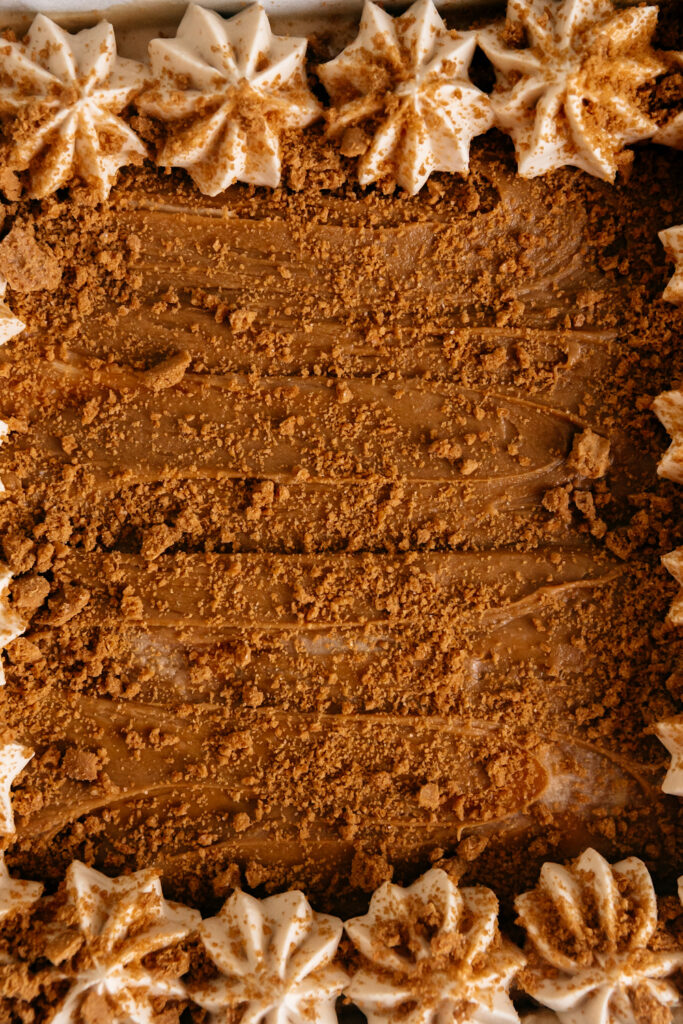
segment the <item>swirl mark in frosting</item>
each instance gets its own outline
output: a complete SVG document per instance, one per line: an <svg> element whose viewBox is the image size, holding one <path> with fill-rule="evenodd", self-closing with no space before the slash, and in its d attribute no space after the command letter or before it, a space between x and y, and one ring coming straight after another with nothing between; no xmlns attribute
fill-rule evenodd
<svg viewBox="0 0 683 1024"><path fill-rule="evenodd" d="M4 165L15 171L25 171L30 194L39 199L78 179L93 187L101 200L107 197L120 167L133 162L139 163L146 154L146 147L125 121L118 116L142 88L145 81L144 65L117 56L113 25L103 21L93 28L70 34L40 13L34 20L25 38L19 43L3 41L0 45L0 117L4 120L9 141Z"/></svg>
<svg viewBox="0 0 683 1024"><path fill-rule="evenodd" d="M360 156L357 175L362 186L383 178L391 178L412 195L419 191L433 171L468 173L470 140L492 127L493 119L489 98L469 81L468 71L476 44L476 34L449 32L431 0L418 0L402 15L395 19L369 1L365 2L358 37L333 60L319 67L317 71L334 104L327 114L329 133L342 138L342 153Z"/></svg>
<svg viewBox="0 0 683 1024"><path fill-rule="evenodd" d="M154 39L148 46L155 85L140 98L141 109L166 124L166 137L156 158L160 166L185 168L201 191L213 197L237 181L274 188L280 181L279 135L283 129L307 126L319 116L319 106L307 87L304 67L307 39L273 35L266 12L257 4L227 20L196 5L189 6L173 40Z"/></svg>
<svg viewBox="0 0 683 1024"><path fill-rule="evenodd" d="M373 893L368 914L345 922L346 931L362 957L362 964L345 992L373 1024L385 1024L398 1019L410 1024L434 1024L451 1019L478 1024L512 1024L519 1019L506 990L524 960L522 952L500 936L497 923L498 902L493 892L485 887L458 888L443 870L433 868L407 889L387 882Z"/></svg>
<svg viewBox="0 0 683 1024"><path fill-rule="evenodd" d="M513 137L518 159L518 173L524 177L534 177L563 166L575 166L603 180L613 181L620 163L624 160L623 147L652 136L658 127L637 105L637 89L666 69L649 44L657 22L657 8L653 6L616 11L610 0L569 0L549 4L542 0L508 0L507 31L528 40L528 45L520 49L508 44L502 30L488 29L480 34L480 44L496 68L498 83L492 98L496 124Z"/></svg>
<svg viewBox="0 0 683 1024"><path fill-rule="evenodd" d="M681 997L671 977L683 964L683 952L663 935L653 942L657 928L657 903L652 881L645 865L633 856L612 866L593 849L588 849L569 867L551 863L544 863L537 888L518 897L515 903L520 922L527 932L530 959L520 974L520 985L543 1006L556 1012L561 1024L623 1024L637 1020L655 1020L655 1014L681 1004ZM643 1017L645 1010L653 1016Z"/></svg>

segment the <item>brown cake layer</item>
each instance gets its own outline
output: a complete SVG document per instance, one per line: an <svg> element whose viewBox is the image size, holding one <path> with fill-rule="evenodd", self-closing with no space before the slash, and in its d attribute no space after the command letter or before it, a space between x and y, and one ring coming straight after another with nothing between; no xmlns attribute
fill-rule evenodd
<svg viewBox="0 0 683 1024"><path fill-rule="evenodd" d="M509 145L494 133L476 145L468 181L437 175L417 198L363 191L352 185L346 162L313 131L287 151L284 188L271 192L236 186L214 201L200 196L184 177L142 169L124 174L107 205L94 208L85 195L6 205L0 269L10 280L12 305L29 329L0 353L4 412L13 431L0 456L5 495L0 520L5 557L16 574L12 600L30 625L11 648L0 712L13 732L37 751L14 791L18 832L7 862L26 876L57 877L75 855L113 873L158 863L172 893L200 900L224 892L238 865L249 887L303 887L321 908L353 907L352 895L388 877L407 878L443 857L460 856L465 879L493 885L503 895L532 884L543 859L571 857L589 843L609 857L637 853L665 886L681 861L680 805L659 792L667 755L647 727L676 708L676 638L663 621L675 588L658 559L676 544L675 490L654 472L666 438L648 408L651 398L680 378L680 312L659 299L669 271L655 232L681 219L678 155L650 147L639 151L630 179L610 187L569 169L532 182L517 178Z"/></svg>

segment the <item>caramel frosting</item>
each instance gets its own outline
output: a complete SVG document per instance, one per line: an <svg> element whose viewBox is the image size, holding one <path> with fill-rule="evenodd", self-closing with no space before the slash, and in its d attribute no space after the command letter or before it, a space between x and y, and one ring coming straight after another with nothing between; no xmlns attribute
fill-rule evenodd
<svg viewBox="0 0 683 1024"><path fill-rule="evenodd" d="M5 862L4 853L0 852L0 923L15 913L25 911L40 898L44 888L41 883L21 880L10 876L9 871Z"/></svg>
<svg viewBox="0 0 683 1024"><path fill-rule="evenodd" d="M370 1024L385 1024L398 1018L410 1024L427 1024L448 1019L511 1024L519 1019L506 990L524 959L519 949L500 937L497 921L499 903L492 891L482 887L459 889L443 870L432 869L406 889L387 882L373 893L368 914L346 922L345 929L361 956L360 966L345 992L362 1011Z"/></svg>
<svg viewBox="0 0 683 1024"><path fill-rule="evenodd" d="M655 727L655 733L670 753L672 758L671 764L662 786L663 792L678 796L683 796L683 716L675 716L658 723Z"/></svg>
<svg viewBox="0 0 683 1024"><path fill-rule="evenodd" d="M201 919L198 912L164 900L158 875L150 870L112 879L75 860L69 867L66 876L66 902L57 915L53 936L44 954L70 984L51 1021L55 1024L75 1024L94 1013L122 1020L151 1020L155 1009L166 1000L184 998L186 988L169 972L145 966L144 957L170 950L197 927Z"/></svg>
<svg viewBox="0 0 683 1024"><path fill-rule="evenodd" d="M74 34L66 32L45 16L38 14L22 42L3 41L0 45L0 116L3 120L8 141L4 157L4 167L25 174L29 195L40 198L77 179L92 187L101 199L106 198L121 167L132 162L141 162L147 148L125 121L119 116L146 83L142 64L118 56L113 26L106 22Z"/></svg>
<svg viewBox="0 0 683 1024"><path fill-rule="evenodd" d="M611 865L593 849L586 850L569 868L547 862L543 867L537 888L516 898L515 906L528 939L530 961L520 974L520 985L542 1005L556 1012L561 1024L605 1024L643 1019L645 1010L650 1021L669 1013L671 1007L681 1006L681 995L671 976L683 966L683 951L672 941L657 936L657 903L653 883L643 862L634 857Z"/></svg>
<svg viewBox="0 0 683 1024"><path fill-rule="evenodd" d="M492 98L496 125L512 136L517 154L519 175L533 177L563 166L576 166L603 180L613 181L624 156L623 147L652 136L658 128L638 105L637 90L666 69L649 44L657 22L657 8L653 6L617 11L610 0L565 0L548 4L540 0L508 0L506 29L487 29L479 35L480 44L497 70L497 86ZM528 45L520 47L516 43L525 37Z"/></svg>
<svg viewBox="0 0 683 1024"><path fill-rule="evenodd" d="M195 1002L210 1013L210 1020L218 1022L229 1019L240 1010L243 1024L286 1020L311 1020L319 1024L337 1024L335 1004L349 977L334 960L342 931L342 922L337 918L314 912L302 893L293 891L258 900L238 890L224 904L217 916L202 921L198 934L207 955L219 972L216 977L191 986L190 993Z"/></svg>
<svg viewBox="0 0 683 1024"><path fill-rule="evenodd" d="M675 265L674 275L668 283L663 293L663 299L678 305L683 304L683 225L678 225L660 232L659 237L668 255Z"/></svg>
<svg viewBox="0 0 683 1024"><path fill-rule="evenodd" d="M0 740L0 835L10 836L14 833L15 829L11 790L14 782L29 762L33 756L33 752L22 745L5 738Z"/></svg>
<svg viewBox="0 0 683 1024"><path fill-rule="evenodd" d="M28 628L8 647L2 718L36 754L13 790L17 830L8 862L23 877L59 879L72 857L113 873L155 865L173 896L211 901L214 878L238 864L250 889L302 888L318 910L336 911L389 876L410 882L436 849L471 851L471 878L507 895L533 880L542 860L576 854L590 842L624 855L654 844L664 863L676 864L675 804L660 793L661 755L638 705L622 703L645 679L660 718L676 712L667 683L675 653L667 644L652 659L652 635L661 627L674 589L658 558L672 546L673 514L655 469L662 433L641 398L670 382L676 308L656 301L667 266L654 231L644 231L674 194L670 152L660 147L640 154L631 183L618 192L582 175L555 203L552 183L519 178L500 139L474 156L469 177L412 196L346 189L336 146L315 126L286 158L284 180L299 185L269 192L233 187L214 200L201 195L183 176L138 168L122 176L105 206L32 206L36 265L59 252L62 271L52 290L12 291L17 311L30 328L3 349L3 414L12 427L0 468L8 493L0 508L3 556L12 572L11 607ZM625 251L643 272L641 304L621 268ZM19 247L17 217L0 250L0 274ZM598 239L590 226L596 208L603 225Z"/></svg>
<svg viewBox="0 0 683 1024"><path fill-rule="evenodd" d="M157 155L159 166L185 168L201 191L212 197L237 181L274 187L280 182L280 135L283 129L306 126L318 117L321 110L307 86L304 65L307 39L273 35L266 12L257 4L226 20L198 5L189 5L174 40L156 39L149 44L149 56L154 79L153 87L139 99L140 109L163 122L166 135Z"/></svg>
<svg viewBox="0 0 683 1024"><path fill-rule="evenodd" d="M341 141L341 152L358 158L358 180L362 186L381 179L393 180L411 194L418 193L434 170L467 174L471 138L488 130L494 121L488 97L469 81L468 71L476 44L476 34L448 31L432 0L418 0L401 17L393 18L375 4L366 0L357 37L333 60L318 67L317 72L331 98L332 106L326 113L329 133Z"/></svg>

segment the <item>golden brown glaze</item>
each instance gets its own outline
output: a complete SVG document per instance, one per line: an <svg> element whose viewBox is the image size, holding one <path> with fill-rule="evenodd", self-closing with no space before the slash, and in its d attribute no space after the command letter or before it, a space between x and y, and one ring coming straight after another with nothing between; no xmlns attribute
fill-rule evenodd
<svg viewBox="0 0 683 1024"><path fill-rule="evenodd" d="M675 708L675 642L663 623L674 588L658 560L675 542L674 488L654 475L663 437L648 401L680 373L674 348L681 313L657 299L668 271L655 231L671 222L677 156L643 150L629 183L608 187L569 170L532 183L515 177L508 147L495 138L478 145L470 180L438 178L415 199L358 190L347 181L344 161L313 132L306 150L289 152L287 187L272 193L236 188L214 201L200 196L181 177L131 171L104 210L66 199L11 208L9 226L30 223L63 267L57 290L11 295L29 330L2 354L3 406L13 433L0 458L7 493L0 515L5 555L17 576L12 595L29 628L11 649L1 712L13 731L37 750L14 792L19 834L8 850L11 865L56 877L73 855L115 872L158 862L175 894L220 894L235 863L251 887L304 886L324 906L338 907L389 874L411 875L431 861L458 855L467 879L515 891L532 881L543 858L573 855L589 842L605 853L642 855L663 880L680 858L679 806L658 791L666 754L646 727Z"/></svg>

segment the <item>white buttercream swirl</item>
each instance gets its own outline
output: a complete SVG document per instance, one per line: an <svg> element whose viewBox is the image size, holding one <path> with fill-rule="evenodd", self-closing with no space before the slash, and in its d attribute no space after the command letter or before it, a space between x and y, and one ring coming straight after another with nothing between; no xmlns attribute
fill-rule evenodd
<svg viewBox="0 0 683 1024"><path fill-rule="evenodd" d="M662 785L663 792L677 796L683 796L683 714L660 721L654 728L655 733L671 755L671 764Z"/></svg>
<svg viewBox="0 0 683 1024"><path fill-rule="evenodd" d="M326 113L330 135L343 136L342 151L351 154L354 145L364 150L358 164L358 180L363 186L382 178L392 179L412 195L418 192L433 171L467 173L471 138L488 130L494 122L489 98L469 81L468 71L476 44L476 34L448 32L432 0L418 0L402 15L395 19L373 3L366 0L357 38L334 59L318 68L318 74L331 97L333 107Z"/></svg>
<svg viewBox="0 0 683 1024"><path fill-rule="evenodd" d="M4 853L0 852L0 923L14 913L24 911L39 899L43 891L43 886L40 882L27 881L10 877L5 861Z"/></svg>
<svg viewBox="0 0 683 1024"><path fill-rule="evenodd" d="M202 1007L210 1011L210 1020L217 1023L240 1018L240 1024L272 1024L288 1021L314 1021L318 1024L336 1024L335 1002L348 980L346 973L332 962L343 930L339 919L313 911L302 893L293 891L259 900L237 890L225 903L217 916L203 921L199 933L203 946L220 973L217 978L192 986L191 997Z"/></svg>
<svg viewBox="0 0 683 1024"><path fill-rule="evenodd" d="M657 929L657 903L652 880L643 862L633 857L611 866L600 854L589 848L568 868L548 862L543 866L537 888L518 897L514 903L529 940L530 961L519 977L520 985L543 1006L555 1012L561 1024L632 1024L636 1019L634 1007L649 1008L652 1015L681 1004L681 996L671 976L683 966L683 949L654 947L652 941Z"/></svg>
<svg viewBox="0 0 683 1024"><path fill-rule="evenodd" d="M524 961L521 951L500 936L497 923L498 901L491 890L481 887L459 889L441 869L432 869L407 889L386 882L373 895L367 915L345 922L346 931L363 958L362 965L344 992L365 1014L370 1024L388 1024L399 1019L406 1024L437 1024L456 1020L468 1024L512 1024L519 1019L507 992L512 979Z"/></svg>
<svg viewBox="0 0 683 1024"><path fill-rule="evenodd" d="M662 295L665 300L674 304L683 304L683 225L678 225L659 232L659 236L667 254L674 263L675 267L674 275L667 285Z"/></svg>
<svg viewBox="0 0 683 1024"><path fill-rule="evenodd" d="M657 8L653 6L617 11L609 0L508 0L507 31L526 36L524 49L508 45L503 30L491 29L480 33L480 44L496 68L498 81L492 100L497 125L514 138L520 176L533 177L563 166L575 166L599 178L613 182L623 146L652 137L658 126L637 105L636 90L666 68L649 45L657 21Z"/></svg>
<svg viewBox="0 0 683 1024"><path fill-rule="evenodd" d="M659 128L653 137L654 142L674 148L679 149L683 149L683 110L679 109L668 121ZM669 53L668 55L673 65L674 65L683 72L683 51Z"/></svg>
<svg viewBox="0 0 683 1024"><path fill-rule="evenodd" d="M107 197L119 169L126 164L141 161L147 149L132 129L118 115L140 91L145 82L144 66L137 62L118 57L113 27L107 21L72 35L65 31L45 16L38 14L22 42L0 41L0 115L8 124L9 147L3 163L16 171L26 171L30 195L41 198L78 178L95 189L100 198Z"/></svg>
<svg viewBox="0 0 683 1024"><path fill-rule="evenodd" d="M11 790L14 781L29 762L33 756L33 752L22 745L9 740L0 741L0 836L14 835L15 829Z"/></svg>
<svg viewBox="0 0 683 1024"><path fill-rule="evenodd" d="M50 1024L80 1024L82 1001L92 993L103 1000L112 1018L122 1022L148 1022L154 1019L154 1000L158 998L181 999L187 994L180 979L162 977L142 964L143 957L174 945L196 929L201 919L198 912L164 899L158 874L151 869L112 879L76 860L67 870L66 885L69 934L77 933L73 950L68 948L68 960L47 951L47 956L71 984Z"/></svg>
<svg viewBox="0 0 683 1024"><path fill-rule="evenodd" d="M672 439L671 443L665 454L659 461L658 470L659 475L676 482L683 483L683 390L679 389L663 393L656 397L653 403L653 409Z"/></svg>
<svg viewBox="0 0 683 1024"><path fill-rule="evenodd" d="M6 565L0 563L0 687L5 685L5 679L1 653L10 643L24 632L25 624L19 615L11 608L7 599L9 587L12 577L12 573ZM0 443L8 431L5 423L0 420ZM4 490L0 481L0 493Z"/></svg>
<svg viewBox="0 0 683 1024"><path fill-rule="evenodd" d="M677 582L681 588L672 602L667 618L673 624L678 626L683 625L683 546L661 557L661 561L664 566Z"/></svg>
<svg viewBox="0 0 683 1024"><path fill-rule="evenodd" d="M679 389L661 394L653 401L653 409L672 438L671 444L658 464L658 475L683 484L683 390ZM683 588L683 548L679 548L662 557L662 563L681 586ZM672 603L668 617L671 622L677 625L683 624L683 590L682 588ZM683 236L683 226L679 230Z"/></svg>
<svg viewBox="0 0 683 1024"><path fill-rule="evenodd" d="M189 5L174 40L154 39L148 46L155 86L141 97L140 109L166 123L167 136L156 158L160 166L185 168L201 191L213 197L237 181L273 187L279 185L281 166L279 135L283 129L306 126L319 116L320 108L307 86L304 66L307 40L273 35L266 12L257 4L227 20L199 6Z"/></svg>
<svg viewBox="0 0 683 1024"><path fill-rule="evenodd" d="M11 310L2 300L6 291L6 280L0 275L0 347L12 338L23 331L25 326L23 322L13 314Z"/></svg>

